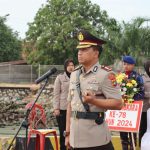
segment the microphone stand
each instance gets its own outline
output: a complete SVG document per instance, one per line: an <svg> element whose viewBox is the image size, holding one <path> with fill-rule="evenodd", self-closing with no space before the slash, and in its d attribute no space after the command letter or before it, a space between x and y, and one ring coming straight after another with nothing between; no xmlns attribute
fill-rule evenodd
<svg viewBox="0 0 150 150"><path fill-rule="evenodd" d="M14 141L22 127L24 127L26 130L26 139L25 146L25 150L27 150L28 142L27 143L28 135L28 128L29 124L28 119L29 115L37 101L45 87L48 82L49 77L48 76L45 80L45 82L43 86L40 90L34 102L31 107L32 108L27 109L25 117L22 122L18 129L18 131L16 133L9 146L7 149L8 150L10 150L11 146L12 146Z"/></svg>

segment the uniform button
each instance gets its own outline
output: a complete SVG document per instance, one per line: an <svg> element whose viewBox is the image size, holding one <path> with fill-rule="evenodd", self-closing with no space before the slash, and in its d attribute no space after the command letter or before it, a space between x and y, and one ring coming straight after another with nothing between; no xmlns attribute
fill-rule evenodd
<svg viewBox="0 0 150 150"><path fill-rule="evenodd" d="M74 91L71 91L71 96L75 95L74 94Z"/></svg>
<svg viewBox="0 0 150 150"><path fill-rule="evenodd" d="M85 79L83 76L81 77L80 78L81 81Z"/></svg>

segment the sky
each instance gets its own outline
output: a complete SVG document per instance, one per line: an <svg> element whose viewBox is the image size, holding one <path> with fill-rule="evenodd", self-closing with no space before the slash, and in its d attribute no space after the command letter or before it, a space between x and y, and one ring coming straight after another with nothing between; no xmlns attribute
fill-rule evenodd
<svg viewBox="0 0 150 150"><path fill-rule="evenodd" d="M7 20L6 24L15 31L17 31L19 33L19 37L23 39L24 37L25 39L25 33L28 29L28 23L33 21L36 14L36 13L42 5L43 4L45 4L47 0L0 0L0 16L4 16L8 14L10 15L8 17L7 15ZM150 19L150 0L91 0L92 3L100 6L101 10L106 10L109 16L114 18L118 21L120 22L124 20L126 22L128 22L137 17L146 17Z"/></svg>

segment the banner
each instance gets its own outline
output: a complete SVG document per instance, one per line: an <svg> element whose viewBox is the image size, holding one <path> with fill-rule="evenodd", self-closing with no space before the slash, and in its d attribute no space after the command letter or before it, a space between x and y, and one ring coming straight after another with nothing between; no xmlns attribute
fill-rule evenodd
<svg viewBox="0 0 150 150"><path fill-rule="evenodd" d="M133 132L138 132L139 130L140 123L142 110L143 104L143 102L141 101L134 101L134 103L126 103L124 107L120 110L108 110L106 113L106 121L110 130L112 131L116 131Z"/></svg>

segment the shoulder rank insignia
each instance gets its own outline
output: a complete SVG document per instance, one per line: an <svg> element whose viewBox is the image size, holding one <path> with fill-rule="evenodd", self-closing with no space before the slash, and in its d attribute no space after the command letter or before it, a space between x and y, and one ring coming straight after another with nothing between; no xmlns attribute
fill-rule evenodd
<svg viewBox="0 0 150 150"><path fill-rule="evenodd" d="M74 70L74 71L78 70L82 68L82 65L77 66Z"/></svg>
<svg viewBox="0 0 150 150"><path fill-rule="evenodd" d="M102 64L101 68L109 72L110 71L113 69L107 66L103 65Z"/></svg>
<svg viewBox="0 0 150 150"><path fill-rule="evenodd" d="M115 86L113 87L117 86L117 84L116 77L114 73L110 73L108 76L108 79L111 80L112 86Z"/></svg>

